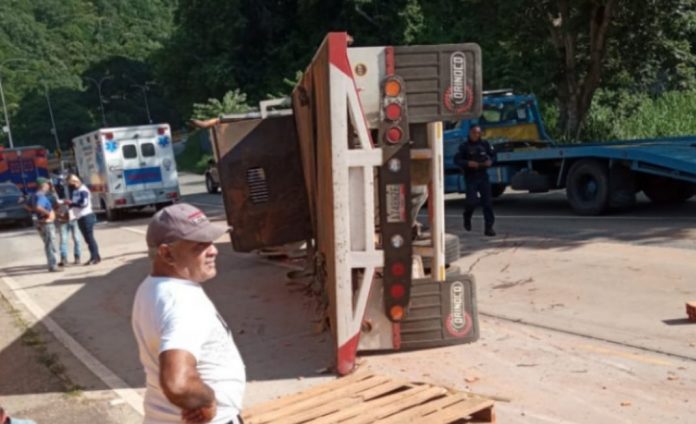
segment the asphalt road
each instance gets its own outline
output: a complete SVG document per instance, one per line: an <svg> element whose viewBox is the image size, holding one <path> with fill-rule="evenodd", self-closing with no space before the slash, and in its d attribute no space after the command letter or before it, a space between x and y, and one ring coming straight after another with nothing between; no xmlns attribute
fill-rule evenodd
<svg viewBox="0 0 696 424"><path fill-rule="evenodd" d="M483 238L480 212L474 220L474 231L466 234L461 228L462 199L447 200L447 230L460 236L463 257L454 264L476 276L481 320L481 340L471 345L365 357L360 365L390 375L427 381L495 396L500 422L547 423L692 421L696 408L696 337L693 326L684 322L684 301L696 299L693 277L696 273L696 201L674 208L656 208L643 201L635 211L599 217L575 217L559 194L531 195L507 193L496 202L498 238ZM70 347L75 359L101 380L83 383L86 393L112 388L106 401L138 409L143 391L143 377L130 327L130 309L134 291L149 269L143 234L152 211L146 211L115 223L98 223L97 232L105 260L97 267L72 267L60 274L46 274L40 240L33 230L0 230L4 254L0 260L0 288L34 318L35 326L51 328L54 336ZM219 276L204 287L235 332L235 339L246 362L249 381L246 402L252 404L332 378L324 373L333 360L330 334L316 332L318 316L314 300L285 283L286 268L251 255L234 253L228 241L220 241ZM204 193L201 177L183 175L180 181L185 200L204 209L215 220L225 220L221 196ZM37 395L37 389L6 389L0 380L0 395L21 399ZM20 340L11 338L0 347L0 364L17 350ZM30 378L17 371L16 379Z"/></svg>

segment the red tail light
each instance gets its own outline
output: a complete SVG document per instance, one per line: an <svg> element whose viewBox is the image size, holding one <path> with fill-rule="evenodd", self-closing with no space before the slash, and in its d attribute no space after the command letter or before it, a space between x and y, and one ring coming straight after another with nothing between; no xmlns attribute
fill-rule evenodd
<svg viewBox="0 0 696 424"><path fill-rule="evenodd" d="M387 141L391 144L395 144L400 142L402 140L403 136L403 131L398 127L393 127L388 130L386 134Z"/></svg>
<svg viewBox="0 0 696 424"><path fill-rule="evenodd" d="M116 205L123 205L127 204L127 199L123 198L118 198L120 199L116 199L115 202Z"/></svg>
<svg viewBox="0 0 696 424"><path fill-rule="evenodd" d="M39 149L35 151L35 157L46 157L47 155L47 154L46 150L42 149Z"/></svg>
<svg viewBox="0 0 696 424"><path fill-rule="evenodd" d="M106 140L112 140L114 138L114 134L111 132L108 132L103 134Z"/></svg>
<svg viewBox="0 0 696 424"><path fill-rule="evenodd" d="M397 299L401 299L405 294L405 287L401 284L394 284L390 287L389 291L392 298Z"/></svg>
<svg viewBox="0 0 696 424"><path fill-rule="evenodd" d="M397 103L389 103L385 108L385 114L386 118L392 121L395 121L401 118L402 113L402 109L400 105Z"/></svg>
<svg viewBox="0 0 696 424"><path fill-rule="evenodd" d="M405 275L406 269L404 264L400 262L395 262L391 267L391 274L395 277L401 277Z"/></svg>
<svg viewBox="0 0 696 424"><path fill-rule="evenodd" d="M158 135L162 135L166 134L167 130L167 128L165 127L159 127L158 130Z"/></svg>
<svg viewBox="0 0 696 424"><path fill-rule="evenodd" d="M178 193L176 192L169 192L171 193L167 193L167 198L173 199L177 199L178 197Z"/></svg>

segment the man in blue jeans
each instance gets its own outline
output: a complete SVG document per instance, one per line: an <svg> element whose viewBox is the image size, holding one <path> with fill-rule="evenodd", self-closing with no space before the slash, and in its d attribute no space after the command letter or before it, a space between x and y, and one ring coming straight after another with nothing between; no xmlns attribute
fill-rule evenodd
<svg viewBox="0 0 696 424"><path fill-rule="evenodd" d="M91 202L91 195L90 191L75 174L68 176L67 182L73 190L71 199L66 201L75 215L78 221L78 225L88 247L90 254L90 258L84 265L95 265L101 262L98 245L94 236L94 226L96 223L96 217L92 209Z"/></svg>
<svg viewBox="0 0 696 424"><path fill-rule="evenodd" d="M36 182L38 189L29 202L28 208L34 213L37 219L37 229L42 239L48 264L49 271L54 272L61 270L57 267L55 241L56 243L55 214L49 194L51 185L49 180L45 178L37 178Z"/></svg>

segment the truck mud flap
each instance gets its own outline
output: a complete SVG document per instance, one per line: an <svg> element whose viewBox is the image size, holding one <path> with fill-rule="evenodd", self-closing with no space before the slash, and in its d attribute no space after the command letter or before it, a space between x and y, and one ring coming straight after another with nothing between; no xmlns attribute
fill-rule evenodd
<svg viewBox="0 0 696 424"><path fill-rule="evenodd" d="M312 237L307 196L302 169L294 116L253 119L234 122L224 122L215 127L213 134L215 146L219 155L218 168L228 222L234 227L231 238L235 250L245 252L260 248L307 240Z"/></svg>
<svg viewBox="0 0 696 424"><path fill-rule="evenodd" d="M401 350L428 348L469 343L479 339L479 327L477 309L475 283L473 276L469 275L450 275L445 282L434 282L430 280L414 280L411 289L411 303L405 318L400 325L400 346Z"/></svg>

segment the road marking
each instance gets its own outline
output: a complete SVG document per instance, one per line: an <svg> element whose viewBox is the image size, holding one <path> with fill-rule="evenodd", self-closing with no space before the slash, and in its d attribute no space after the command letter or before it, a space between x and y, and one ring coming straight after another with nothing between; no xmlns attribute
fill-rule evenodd
<svg viewBox="0 0 696 424"><path fill-rule="evenodd" d="M675 363L650 356L619 350L600 347L592 345L580 345L576 348L591 352L621 358L652 365L669 366L676 366Z"/></svg>
<svg viewBox="0 0 696 424"><path fill-rule="evenodd" d="M138 234L142 235L146 235L146 231L130 227L120 227L120 229L121 229Z"/></svg>
<svg viewBox="0 0 696 424"><path fill-rule="evenodd" d="M663 221L667 222L682 221L696 221L696 218L688 217L639 217L617 216L570 216L548 215L496 215L495 219L538 219L571 220L591 220L602 221L606 220L613 221ZM463 212L459 214L446 214L446 218L462 218ZM474 216L474 219L483 219L478 216Z"/></svg>
<svg viewBox="0 0 696 424"><path fill-rule="evenodd" d="M37 323L42 323L54 337L121 399L140 414L144 416L143 403L143 398L123 380L114 373L81 345L61 327L36 303L27 294L17 283L14 279L7 275L4 271L0 271L0 277L23 305L29 310ZM12 302L12 298L7 300Z"/></svg>

